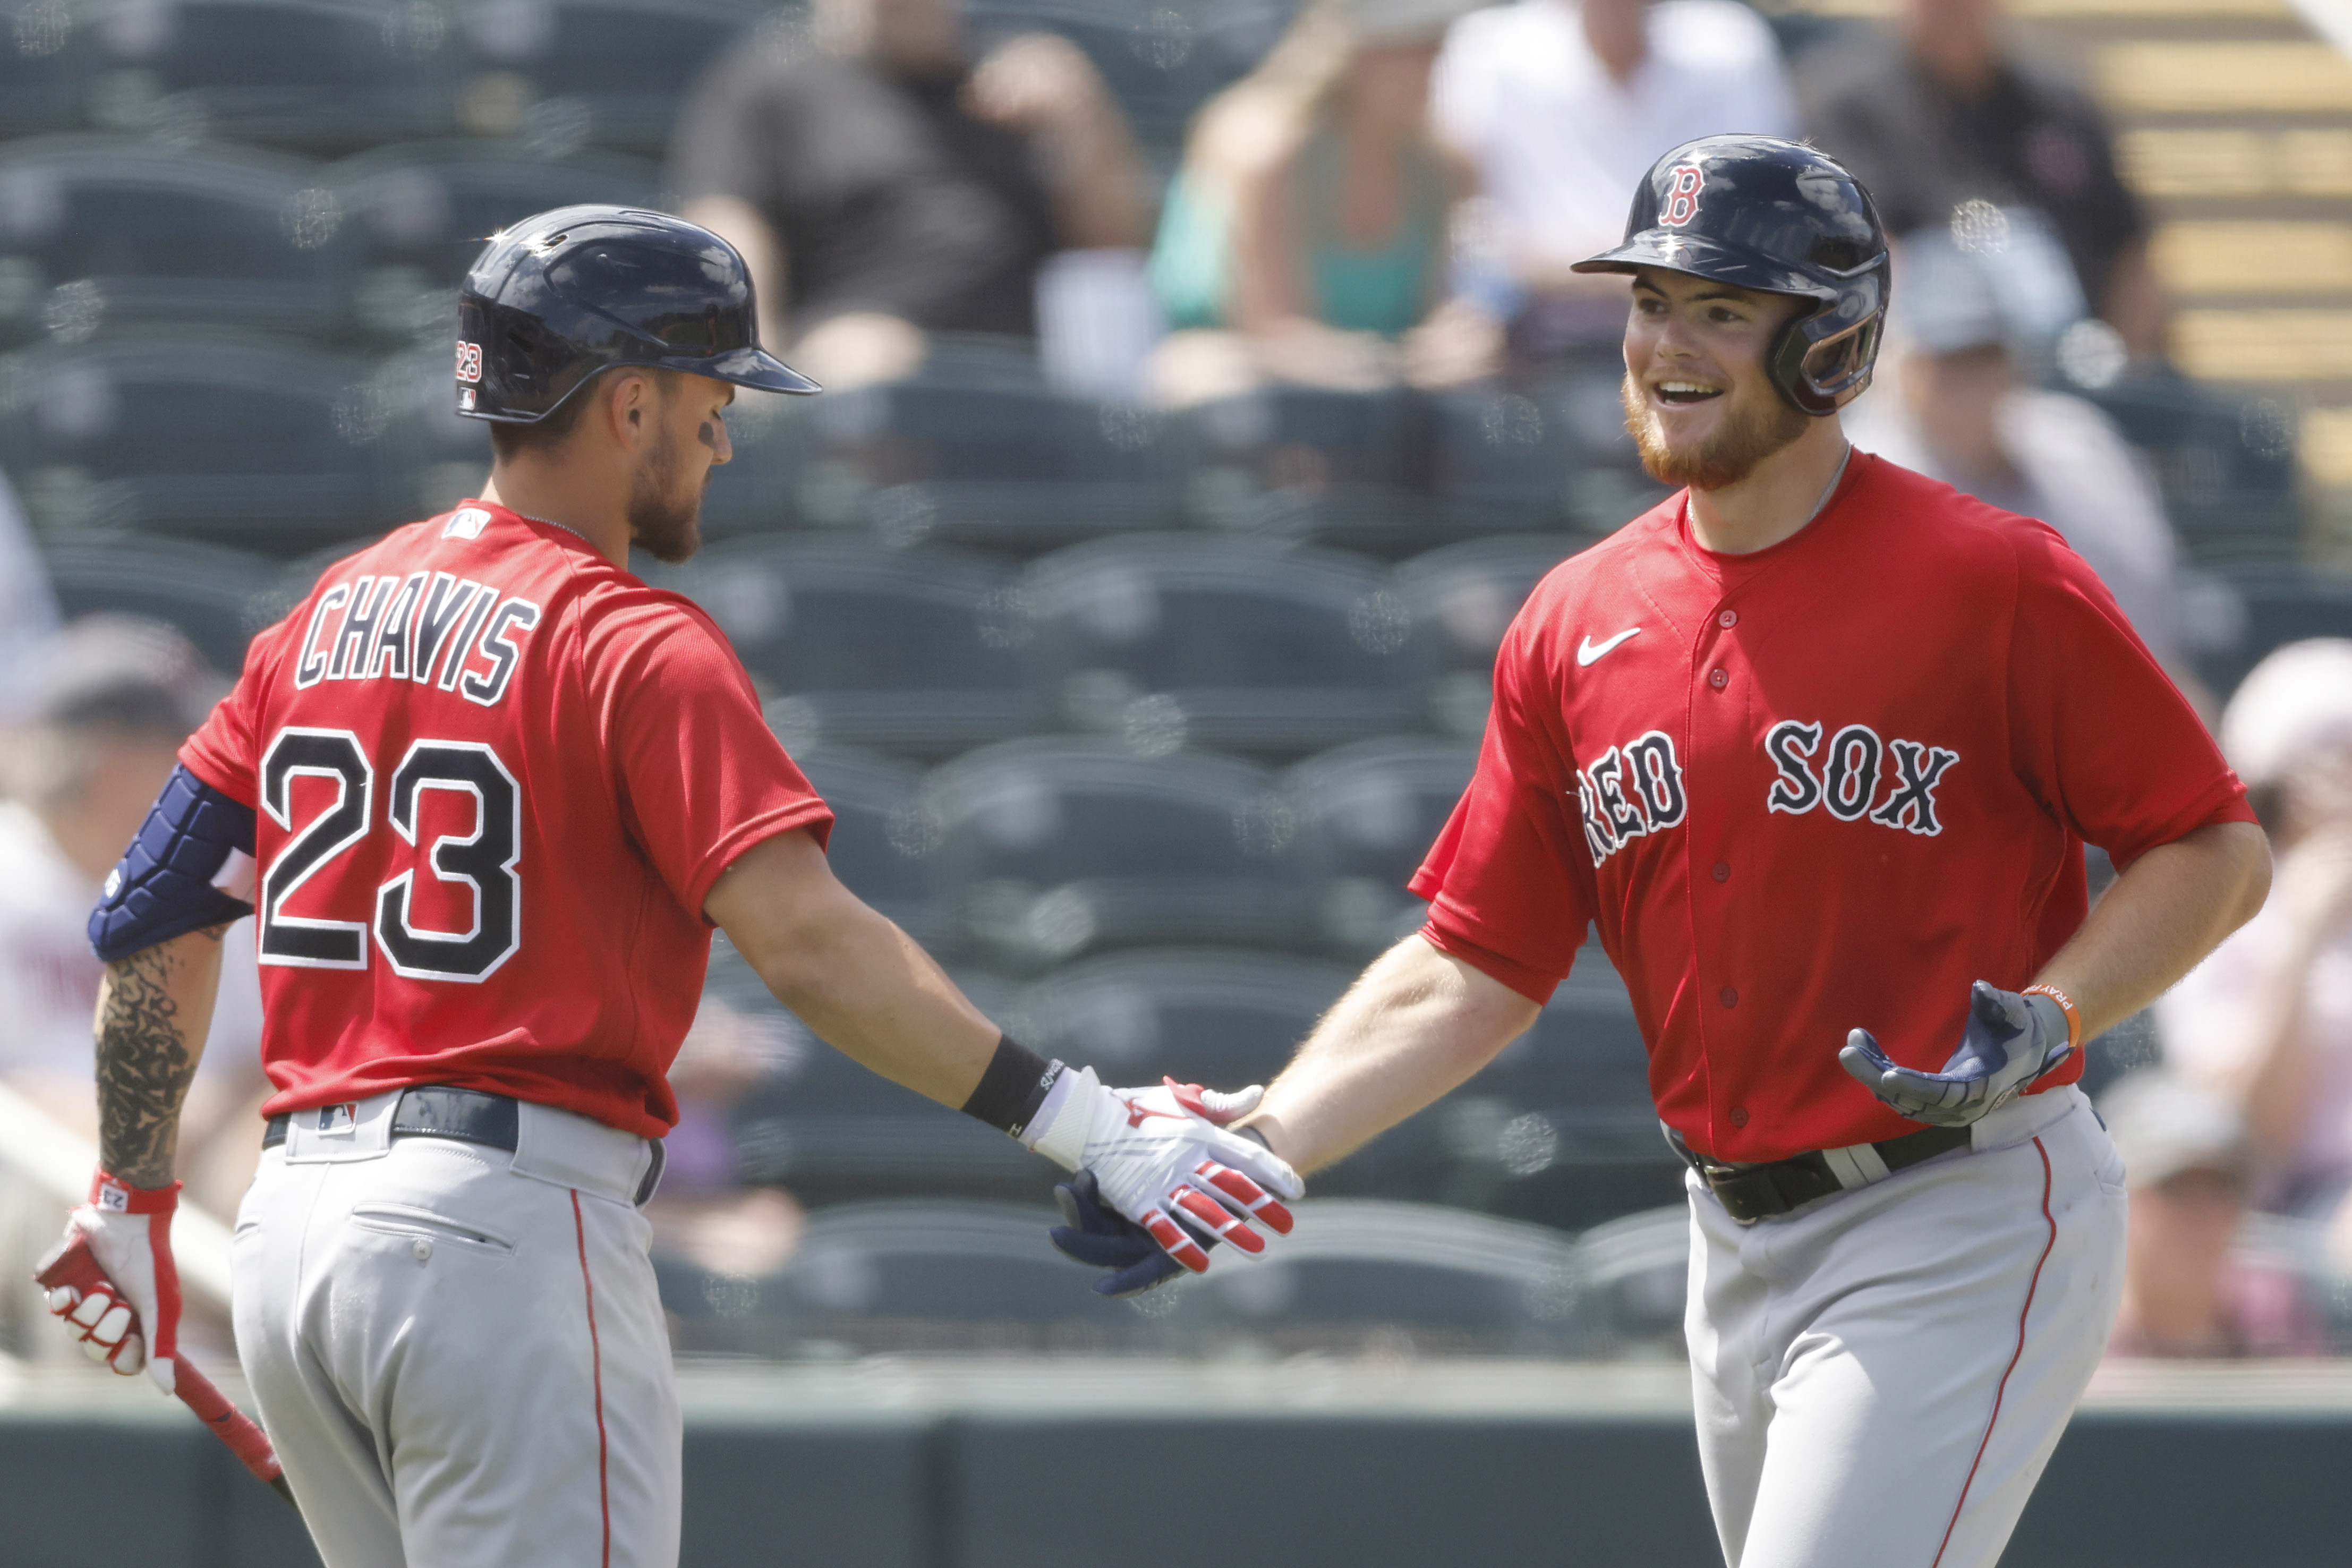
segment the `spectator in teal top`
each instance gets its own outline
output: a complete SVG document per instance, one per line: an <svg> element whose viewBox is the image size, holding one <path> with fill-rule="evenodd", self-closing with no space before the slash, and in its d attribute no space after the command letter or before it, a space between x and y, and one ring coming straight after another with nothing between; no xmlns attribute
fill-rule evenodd
<svg viewBox="0 0 2352 1568"><path fill-rule="evenodd" d="M1151 280L1176 331L1160 353L1154 382L1168 401L1188 402L1240 390L1262 377L1351 390L1460 384L1489 371L1500 341L1493 321L1448 290L1449 232L1457 205L1473 192L1469 166L1434 139L1428 121L1429 79L1446 26L1471 0L1316 0L1255 72L1207 105L1195 122L1182 167L1170 187L1150 265Z"/></svg>

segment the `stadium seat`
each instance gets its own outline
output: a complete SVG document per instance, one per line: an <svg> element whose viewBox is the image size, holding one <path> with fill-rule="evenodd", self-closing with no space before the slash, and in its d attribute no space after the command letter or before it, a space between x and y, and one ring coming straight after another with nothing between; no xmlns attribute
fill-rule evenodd
<svg viewBox="0 0 2352 1568"><path fill-rule="evenodd" d="M1588 942L1570 980L1559 986L1531 1028L1451 1094L1318 1177L1318 1193L1444 1203L1568 1229L1578 1229L1675 1199L1683 1167L1662 1139L1647 1079L1647 1055L1627 992L1596 944Z"/></svg>
<svg viewBox="0 0 2352 1568"><path fill-rule="evenodd" d="M1535 584L1554 566L1583 546L1583 538L1549 533L1537 537L1478 540L1442 548L1404 563L1396 569L1395 585L1431 666L1430 710L1440 729L1454 735L1473 739L1483 732L1491 694L1491 671L1504 634Z"/></svg>
<svg viewBox="0 0 2352 1568"><path fill-rule="evenodd" d="M100 612L132 614L164 621L179 628L218 672L232 678L240 670L250 637L276 616L267 614L278 568L273 563L239 552L166 538L121 534L46 540L40 552L62 615L68 619Z"/></svg>
<svg viewBox="0 0 2352 1568"><path fill-rule="evenodd" d="M813 522L866 527L893 547L931 539L1021 554L1102 535L1171 526L1181 521L1184 435L1172 422L1144 410L1099 404L1048 387L1031 345L1020 342L940 337L920 374L908 381L819 398L806 412L808 456L796 505Z"/></svg>
<svg viewBox="0 0 2352 1568"><path fill-rule="evenodd" d="M1643 1354L1679 1357L1686 1352L1684 1333L1690 1249L1690 1222L1687 1203L1678 1202L1641 1210L1591 1227L1576 1238L1574 1270L1581 1287L1573 1319L1581 1352L1593 1357Z"/></svg>
<svg viewBox="0 0 2352 1568"><path fill-rule="evenodd" d="M705 992L753 1021L772 1040L772 1071L731 1107L741 1178L746 1182L783 1186L812 1205L884 1196L990 1196L1048 1202L1055 1171L998 1131L885 1079L821 1041L779 1004L722 935L715 943ZM952 978L977 1007L1000 1024L1015 1017L1016 988L983 973L957 970Z"/></svg>
<svg viewBox="0 0 2352 1568"><path fill-rule="evenodd" d="M879 755L840 747L793 747L792 757L835 815L826 850L832 871L848 889L929 947L941 941L940 918L912 817L921 775L914 767Z"/></svg>
<svg viewBox="0 0 2352 1568"><path fill-rule="evenodd" d="M1437 418L1434 480L1441 500L1437 520L1444 532L1456 538L1514 531L1556 531L1569 525L1567 478L1580 466L1583 452L1561 414L1538 399L1499 387L1443 395L1433 398Z"/></svg>
<svg viewBox="0 0 2352 1568"><path fill-rule="evenodd" d="M1186 417L1205 466L1191 489L1196 520L1209 528L1293 538L1312 537L1376 553L1408 553L1443 539L1434 475L1437 419L1433 404L1414 392L1361 394L1279 385L1198 405Z"/></svg>
<svg viewBox="0 0 2352 1568"><path fill-rule="evenodd" d="M1303 934L1300 891L1288 858L1293 824L1268 775L1241 761L1200 755L1139 756L1105 742L1031 739L965 754L925 780L922 831L936 841L940 889L953 902L964 940L999 961L1032 970L1110 948L1186 942L1295 946Z"/></svg>
<svg viewBox="0 0 2352 1568"><path fill-rule="evenodd" d="M1284 775L1283 787L1297 823L1301 872L1311 886L1316 925L1331 950L1360 960L1375 955L1420 926L1425 906L1404 889L1470 781L1478 756L1474 744L1414 738L1390 738L1360 742L1299 763Z"/></svg>
<svg viewBox="0 0 2352 1568"><path fill-rule="evenodd" d="M820 1345L829 1353L1165 1350L1171 1337L1160 1317L1092 1293L1087 1271L1054 1251L1045 1234L1057 1218L1050 1206L971 1202L856 1202L811 1215L783 1268L757 1281L715 1282L688 1278L674 1266L663 1282L665 1305L677 1315L678 1349L804 1356ZM995 1134L1024 1160L1044 1164Z"/></svg>
<svg viewBox="0 0 2352 1568"><path fill-rule="evenodd" d="M254 153L184 151L85 137L46 139L0 146L0 341L23 342L45 333L67 342L85 341L103 330L155 323L213 324L286 334L322 335L337 325L347 310L349 279L332 201L314 172L291 161Z"/></svg>
<svg viewBox="0 0 2352 1568"><path fill-rule="evenodd" d="M381 513L373 451L380 430L367 404L362 367L327 355L233 339L182 334L129 342L30 348L0 361L0 466L13 476L31 514L46 531L132 530L200 538L286 557L369 528Z"/></svg>
<svg viewBox="0 0 2352 1568"><path fill-rule="evenodd" d="M1043 1055L1092 1066L1107 1082L1152 1084L1166 1076L1225 1090L1270 1080L1286 1063L1317 1020L1346 989L1354 973L1337 965L1237 949L1151 950L1111 955L1055 972L1030 987L1013 1005L1024 1025L1018 1037Z"/></svg>
<svg viewBox="0 0 2352 1568"><path fill-rule="evenodd" d="M1298 1228L1255 1258L1221 1247L1205 1276L1168 1288L1177 1295L1167 1321L1171 1331L1202 1346L1230 1346L1240 1339L1281 1354L1317 1351L1463 1353L1571 1354L1582 1348L1579 1309L1587 1294L1579 1249L1571 1238L1548 1228L1423 1204L1310 1196L1300 1207Z"/></svg>
<svg viewBox="0 0 2352 1568"><path fill-rule="evenodd" d="M1156 535L1078 545L1035 563L1020 584L1024 606L1035 620L1038 668L1055 690L1065 720L1077 729L1118 733L1147 752L1185 745L1292 757L1349 741L1418 727L1422 721L1422 662L1402 605L1376 565L1360 557L1264 541Z"/></svg>
<svg viewBox="0 0 2352 1568"><path fill-rule="evenodd" d="M457 94L458 122L476 134L519 134L542 147L566 153L586 144L656 156L666 152L679 100L706 66L744 34L752 16L744 6L679 0L499 0L463 11L457 32L465 77Z"/></svg>
<svg viewBox="0 0 2352 1568"><path fill-rule="evenodd" d="M679 584L709 608L764 687L793 744L856 744L929 758L1026 732L1042 716L1017 646L1022 628L1008 609L1002 570L971 559L926 552L897 553L865 545L786 538L748 539L714 545L677 577Z"/></svg>
<svg viewBox="0 0 2352 1568"><path fill-rule="evenodd" d="M368 0L152 0L98 8L91 30L97 57L89 89L91 121L104 128L190 140L199 136L280 146L322 155L437 133L448 124L448 100L443 60L447 31L445 11L435 5L387 5Z"/></svg>
<svg viewBox="0 0 2352 1568"><path fill-rule="evenodd" d="M2302 540L2303 515L2296 493L2295 421L2293 413L2276 401L2234 395L2188 380L2137 378L2097 389L2065 388L2095 403L2146 456L2158 481L2167 510L2192 558L2210 563L2272 559L2293 554Z"/></svg>
<svg viewBox="0 0 2352 1568"><path fill-rule="evenodd" d="M357 312L370 328L404 337L454 320L454 290L490 235L510 222L555 206L592 202L646 206L653 202L658 175L651 165L609 153L535 158L521 143L455 141L386 147L346 160L329 172L357 255Z"/></svg>
<svg viewBox="0 0 2352 1568"><path fill-rule="evenodd" d="M12 139L74 129L82 125L95 49L88 17L58 0L44 4L17 4L0 13L9 24L7 36L0 37L0 139Z"/></svg>
<svg viewBox="0 0 2352 1568"><path fill-rule="evenodd" d="M2242 566L2222 578L2244 606L2242 635L2231 644L2205 654L2200 660L2200 670L2215 691L2225 697L2260 659L2283 644L2318 637L2352 637L2352 581L2339 576L2326 576L2286 563Z"/></svg>

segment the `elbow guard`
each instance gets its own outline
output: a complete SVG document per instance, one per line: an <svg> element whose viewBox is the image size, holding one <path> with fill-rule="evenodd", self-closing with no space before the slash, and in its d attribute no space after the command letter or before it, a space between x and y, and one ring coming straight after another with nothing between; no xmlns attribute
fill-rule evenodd
<svg viewBox="0 0 2352 1568"><path fill-rule="evenodd" d="M110 963L192 931L225 924L252 912L256 814L180 767L175 768L116 869L110 874L87 929L92 947L100 960Z"/></svg>

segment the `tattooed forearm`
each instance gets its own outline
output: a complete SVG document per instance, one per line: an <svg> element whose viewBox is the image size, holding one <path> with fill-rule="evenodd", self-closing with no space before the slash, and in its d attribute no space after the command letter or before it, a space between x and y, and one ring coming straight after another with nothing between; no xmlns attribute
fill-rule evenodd
<svg viewBox="0 0 2352 1568"><path fill-rule="evenodd" d="M176 943L165 943L108 964L102 983L98 1015L97 1063L101 1163L114 1176L133 1186L158 1187L172 1183L179 1114L201 1049L201 1035L192 1047L184 1032L174 982L185 961Z"/></svg>

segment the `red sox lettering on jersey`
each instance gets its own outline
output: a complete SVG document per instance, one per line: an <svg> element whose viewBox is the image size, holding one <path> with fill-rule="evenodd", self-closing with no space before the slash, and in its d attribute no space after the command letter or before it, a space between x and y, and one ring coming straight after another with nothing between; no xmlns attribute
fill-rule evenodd
<svg viewBox="0 0 2352 1568"><path fill-rule="evenodd" d="M1759 1161L1897 1136L1914 1128L1850 1080L1835 1063L1846 1029L1865 1026L1905 1065L1938 1069L1959 1037L1969 982L2023 986L2084 918L2083 844L2100 843L2119 864L2209 822L2246 817L2242 793L2196 718L2138 642L2096 578L2052 531L1860 453L1827 508L1791 540L1748 556L1714 556L1693 542L1678 496L1554 571L1534 593L1504 643L1479 772L1412 885L1432 901L1429 940L1538 999L1567 973L1590 922L1628 984L1652 1054L1652 1084L1663 1118L1698 1148L1725 1160Z"/></svg>

